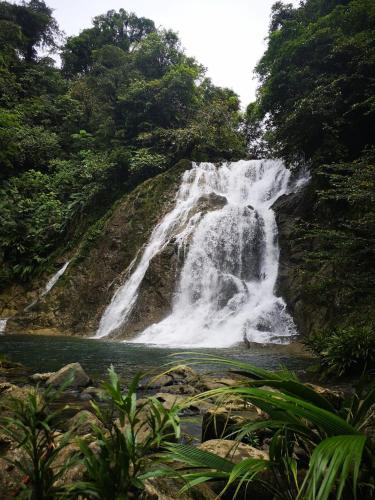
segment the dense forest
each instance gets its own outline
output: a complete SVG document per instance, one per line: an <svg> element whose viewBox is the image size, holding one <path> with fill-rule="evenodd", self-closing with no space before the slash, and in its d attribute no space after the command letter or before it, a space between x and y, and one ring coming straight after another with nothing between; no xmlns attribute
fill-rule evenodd
<svg viewBox="0 0 375 500"><path fill-rule="evenodd" d="M152 21L124 11L110 11L93 19L93 26L64 41L51 10L44 1L30 0L19 5L0 1L0 210L2 218L0 237L1 287L14 280L26 280L40 271L54 251L83 230L106 210L117 197L147 178L169 168L179 159L186 157L197 160L242 158L246 152L244 137L238 131L240 121L239 100L235 92L217 87L204 75L205 69L182 51L177 35L171 31L157 29ZM50 54L60 54L62 64L59 68Z"/></svg>
<svg viewBox="0 0 375 500"><path fill-rule="evenodd" d="M351 353L353 360L361 347L374 353L375 333L374 329L375 305L374 285L375 275L375 151L374 143L375 93L375 3L370 0L306 0L298 9L278 1L273 5L267 49L255 69L260 81L257 101L248 106L246 116L251 150L254 154L281 156L291 165L306 163L313 177L292 230L292 242L302 254L298 258L299 292L305 304L313 305L315 311L325 310L327 328L331 331L318 334L312 345L321 351L337 350L337 359ZM335 326L340 331L332 332Z"/></svg>

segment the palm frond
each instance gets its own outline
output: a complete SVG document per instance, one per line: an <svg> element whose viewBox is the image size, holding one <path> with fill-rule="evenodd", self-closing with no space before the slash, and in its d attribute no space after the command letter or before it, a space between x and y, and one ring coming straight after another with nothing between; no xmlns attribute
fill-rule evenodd
<svg viewBox="0 0 375 500"><path fill-rule="evenodd" d="M169 459L182 462L189 467L201 467L207 469L214 469L220 472L230 473L232 471L235 464L228 460L218 456L213 453L188 445L178 444L169 444L165 446L169 453Z"/></svg>
<svg viewBox="0 0 375 500"><path fill-rule="evenodd" d="M366 436L362 435L337 435L339 436L330 437L321 442L314 450L310 459L309 470L304 482L302 490L306 496L302 496L308 500L327 500L336 486L335 496L336 500L341 500L344 488L352 477L352 486L353 498L357 499L357 486L359 473L366 441Z"/></svg>
<svg viewBox="0 0 375 500"><path fill-rule="evenodd" d="M357 430L345 420L336 414L315 405L298 397L296 397L280 392L273 392L263 389L248 387L231 387L229 388L221 388L206 392L205 395L211 397L226 394L237 395L250 402L264 411L269 413L274 410L279 414L280 410L289 413L293 418L297 417L305 419L322 429L328 436L340 434L357 434Z"/></svg>

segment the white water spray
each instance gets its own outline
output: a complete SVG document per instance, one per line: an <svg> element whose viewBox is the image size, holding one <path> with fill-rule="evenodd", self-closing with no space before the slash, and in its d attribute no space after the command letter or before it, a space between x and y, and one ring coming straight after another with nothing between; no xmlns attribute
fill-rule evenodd
<svg viewBox="0 0 375 500"><path fill-rule="evenodd" d="M224 164L219 167L209 163L198 164L184 174L174 209L168 213L154 230L141 258L130 278L118 289L102 317L96 337L104 337L125 323L136 301L139 287L152 258L166 246L173 237L186 256L177 286L171 314L159 323L150 326L133 341L158 345L200 347L226 347L245 340L251 342L286 342L295 332L294 322L286 311L284 300L273 295L278 271L277 227L271 205L282 195L288 192L290 174L281 161L269 160L254 160ZM227 204L204 214L197 213L192 210L202 196L213 193L226 198Z"/></svg>
<svg viewBox="0 0 375 500"><path fill-rule="evenodd" d="M41 292L39 296L24 308L24 311L28 311L34 307L39 301L41 298L48 294L55 285L60 278L65 272L67 268L71 261L67 261L49 280L45 286L43 291Z"/></svg>
<svg viewBox="0 0 375 500"><path fill-rule="evenodd" d="M9 318L1 318L0 321L0 335L4 334L6 327L8 319Z"/></svg>
<svg viewBox="0 0 375 500"><path fill-rule="evenodd" d="M47 283L41 295L41 297L42 297L49 293L50 290L52 289L59 279L65 272L67 268L71 261L67 261L50 279Z"/></svg>

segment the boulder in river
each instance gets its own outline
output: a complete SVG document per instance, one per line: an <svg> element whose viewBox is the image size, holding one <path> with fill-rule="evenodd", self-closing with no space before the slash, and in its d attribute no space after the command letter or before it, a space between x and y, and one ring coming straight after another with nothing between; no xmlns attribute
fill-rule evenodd
<svg viewBox="0 0 375 500"><path fill-rule="evenodd" d="M215 439L222 438L234 431L237 427L246 422L252 420L256 420L260 417L254 407L246 411L233 411L226 407L213 407L204 414L202 424L202 441L205 441Z"/></svg>
<svg viewBox="0 0 375 500"><path fill-rule="evenodd" d="M89 377L83 369L80 363L72 363L65 366L58 371L54 373L47 379L46 384L51 386L58 387L64 384L71 377L73 377L69 386L71 388L87 387L91 382Z"/></svg>

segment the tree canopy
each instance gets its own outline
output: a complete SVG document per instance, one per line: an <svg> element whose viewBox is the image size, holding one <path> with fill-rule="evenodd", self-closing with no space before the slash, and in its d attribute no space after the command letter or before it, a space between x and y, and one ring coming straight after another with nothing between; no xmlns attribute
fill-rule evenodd
<svg viewBox="0 0 375 500"><path fill-rule="evenodd" d="M375 3L371 0L303 0L297 8L277 1L272 9L267 48L255 69L260 81L256 101L247 107L245 128L252 155L269 154L282 157L290 164L307 164L313 176L309 188L309 210L294 223L295 245L304 244L298 270L302 287L298 292L304 302L329 311L333 326L342 323L346 326L371 323L375 310L374 290L372 284L375 279L374 256L375 230L374 195L375 183L375 150L373 126L375 115Z"/></svg>
<svg viewBox="0 0 375 500"><path fill-rule="evenodd" d="M90 27L64 41L52 11L43 0L31 0L16 4L0 0L0 209L2 216L0 232L0 285L16 279L26 279L42 268L56 249L73 236L74 231L81 231L107 210L116 198L143 180L169 167L185 156L193 160L219 160L243 157L246 152L245 138L240 130L241 115L238 97L231 91L214 86L205 76L205 69L194 59L186 55L177 36L173 31L156 28L153 21L121 9L95 17ZM61 68L47 55L51 52L58 52L62 61Z"/></svg>

